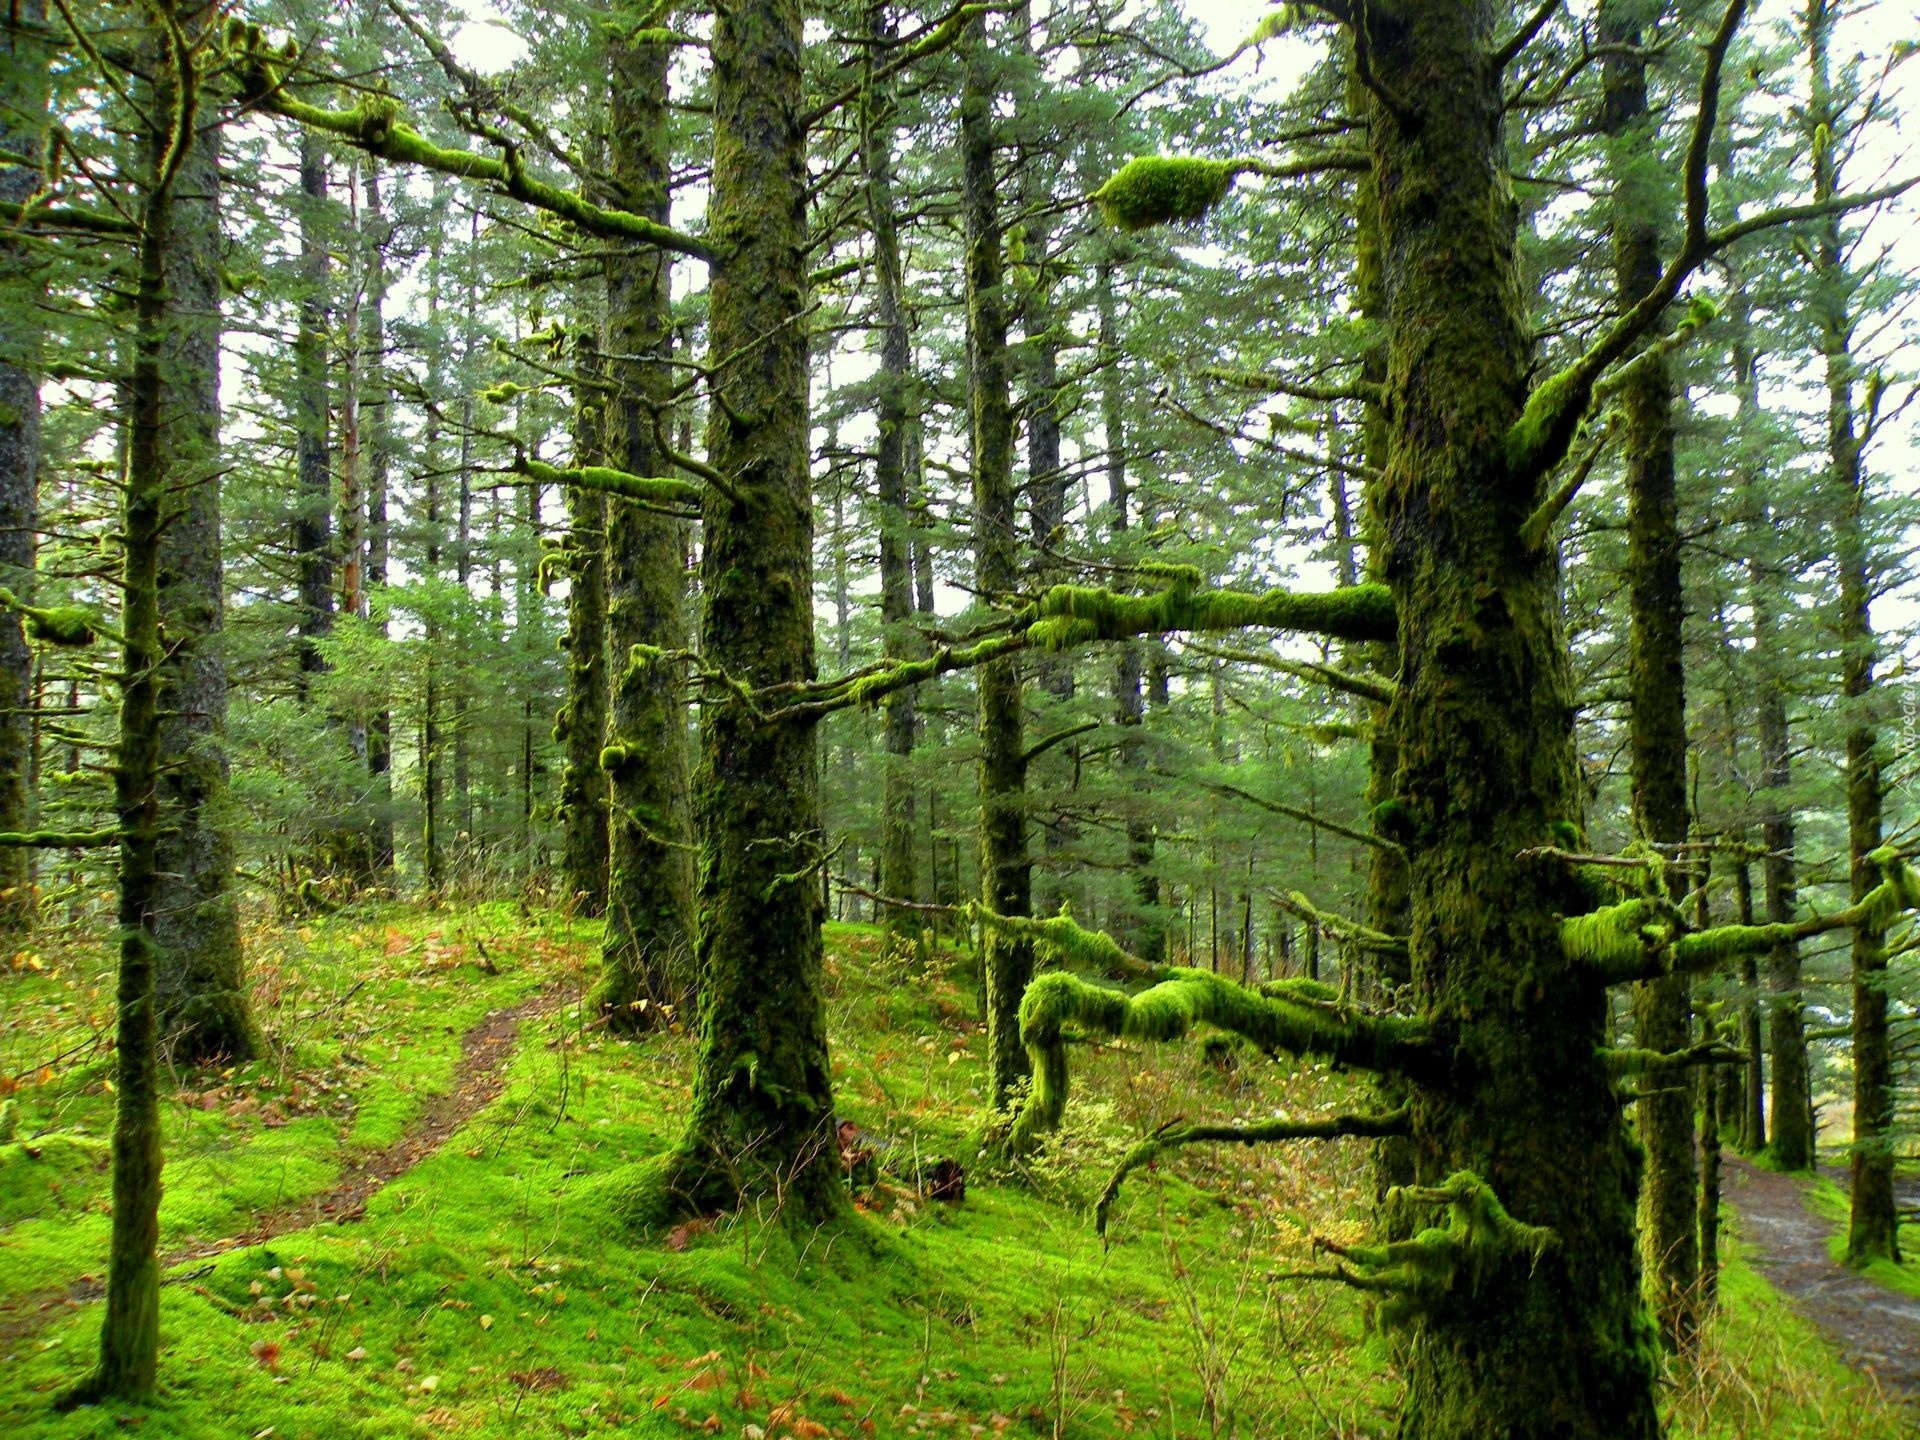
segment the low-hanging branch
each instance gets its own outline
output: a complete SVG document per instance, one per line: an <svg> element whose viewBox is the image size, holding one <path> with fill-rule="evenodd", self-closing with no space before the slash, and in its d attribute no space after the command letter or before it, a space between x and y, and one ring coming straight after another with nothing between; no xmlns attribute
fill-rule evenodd
<svg viewBox="0 0 1920 1440"><path fill-rule="evenodd" d="M54 831L0 832L0 848L82 849L109 846L119 843L122 834L117 828L103 830L66 832Z"/></svg>
<svg viewBox="0 0 1920 1440"><path fill-rule="evenodd" d="M1661 1051L1629 1047L1607 1047L1599 1051L1602 1063L1610 1074L1619 1078L1665 1074L1708 1065L1737 1065L1746 1063L1748 1057L1744 1051L1724 1044L1717 1040L1707 1040L1677 1051Z"/></svg>
<svg viewBox="0 0 1920 1440"><path fill-rule="evenodd" d="M1058 584L1020 614L1019 623L1035 647L1056 651L1099 640L1118 640L1183 631L1215 631L1262 628L1310 633L1351 641L1386 641L1396 637L1396 618L1392 594L1385 585L1362 584L1321 592L1209 590L1197 588L1197 575L1182 575L1165 590L1147 594L1128 594L1082 585Z"/></svg>
<svg viewBox="0 0 1920 1440"><path fill-rule="evenodd" d="M1841 929L1887 930L1903 911L1920 910L1920 878L1896 849L1884 846L1866 856L1882 873L1883 881L1858 902L1842 910L1797 921L1754 925L1735 924L1689 931L1678 908L1656 896L1633 896L1621 903L1561 921L1561 935L1566 957L1612 984L1706 971L1736 958L1767 953L1775 948Z"/></svg>
<svg viewBox="0 0 1920 1440"><path fill-rule="evenodd" d="M1208 971L1180 968L1164 970L1158 983L1134 996L1095 984L1063 970L1039 975L1027 989L1020 1006L1020 1036L1033 1065L1032 1089L1011 1127L1006 1146L1014 1156L1030 1152L1040 1135L1059 1127L1069 1091L1066 1024L1105 1037L1173 1041L1202 1023L1242 1036L1265 1049L1322 1058L1380 1073L1403 1074L1426 1068L1425 1026L1417 1020L1357 1012L1326 1002L1326 988L1307 982L1279 982L1255 991Z"/></svg>
<svg viewBox="0 0 1920 1440"><path fill-rule="evenodd" d="M960 907L969 922L991 928L1007 938L1036 946L1057 965L1071 970L1143 980L1160 979L1170 972L1168 967L1156 965L1130 954L1105 932L1085 930L1066 913L1043 918L999 914L976 901Z"/></svg>
<svg viewBox="0 0 1920 1440"><path fill-rule="evenodd" d="M1313 904L1305 894L1296 891L1275 899L1277 907L1308 922L1324 933L1362 949L1377 953L1403 956L1408 953L1408 939L1376 930L1357 921L1322 910Z"/></svg>
<svg viewBox="0 0 1920 1440"><path fill-rule="evenodd" d="M247 105L343 139L374 157L488 184L498 192L568 221L582 231L605 238L637 242L709 262L714 254L704 241L631 211L597 205L580 194L543 181L529 172L515 147L505 144L499 157L436 145L403 119L398 101L387 95L368 95L351 109L329 109L294 98L287 90L283 66L298 55L268 53L257 27L240 25L229 36L230 47L241 52L241 95Z"/></svg>
<svg viewBox="0 0 1920 1440"><path fill-rule="evenodd" d="M1310 1120L1279 1117L1249 1124L1187 1124L1180 1120L1169 1121L1136 1144L1119 1163L1095 1206L1096 1232L1104 1238L1109 1212L1128 1174L1154 1161L1165 1151L1196 1143L1233 1143L1247 1145L1298 1140L1356 1137L1375 1138L1409 1135L1411 1128L1408 1110L1404 1108L1390 1112L1371 1114L1345 1114Z"/></svg>
<svg viewBox="0 0 1920 1440"><path fill-rule="evenodd" d="M528 456L517 456L512 463L512 470L535 482L573 487L607 494L680 515L690 509L697 512L706 491L704 484L675 477L644 477L611 467L592 465L564 468Z"/></svg>

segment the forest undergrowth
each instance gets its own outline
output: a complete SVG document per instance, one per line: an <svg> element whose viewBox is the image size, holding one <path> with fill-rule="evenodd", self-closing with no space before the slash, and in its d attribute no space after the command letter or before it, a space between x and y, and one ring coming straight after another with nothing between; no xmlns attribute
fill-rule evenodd
<svg viewBox="0 0 1920 1440"><path fill-rule="evenodd" d="M175 1075L168 1087L161 1398L151 1407L52 1412L52 1397L86 1367L96 1343L109 1218L105 1142L111 1115L111 954L102 946L24 950L1 979L0 1418L10 1436L351 1437L606 1433L763 1439L902 1435L1357 1437L1392 1434L1398 1387L1390 1345L1370 1336L1357 1295L1280 1278L1313 1263L1311 1237L1360 1238L1370 1186L1360 1143L1190 1151L1130 1179L1103 1245L1087 1210L1131 1141L1167 1120L1309 1112L1347 1098L1360 1080L1230 1047L1088 1048L1066 1124L1024 1176L987 1177L971 1149L984 1089L984 1039L963 965L950 955L927 970L886 954L871 927L829 926L828 969L836 1090L863 1152L854 1220L836 1229L800 1233L779 1222L778 1198L744 1214L643 1237L618 1228L601 1179L672 1142L688 1099L692 1044L678 1030L629 1044L604 1035L581 1004L598 960L598 926L502 904L454 911L390 907L254 929L249 946L264 1058L236 1069ZM1672 1434L1707 1437L1909 1436L1912 1421L1851 1376L1735 1253L1700 1367L1668 1389ZM939 1157L967 1166L964 1200L932 1201L913 1183ZM507 1010L519 1042L476 1052L471 1038ZM473 1071L509 1054L500 1077Z"/></svg>

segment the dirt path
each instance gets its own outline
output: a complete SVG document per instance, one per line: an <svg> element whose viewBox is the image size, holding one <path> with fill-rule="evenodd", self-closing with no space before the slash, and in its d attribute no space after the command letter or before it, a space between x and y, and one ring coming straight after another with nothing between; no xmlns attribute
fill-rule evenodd
<svg viewBox="0 0 1920 1440"><path fill-rule="evenodd" d="M442 1148L455 1131L497 1098L504 1088L506 1063L524 1019L553 1010L563 997L560 988L551 987L518 1004L491 1012L462 1036L452 1091L431 1100L425 1113L399 1141L379 1151L348 1157L346 1175L331 1188L295 1205L255 1216L247 1231L184 1247L162 1256L163 1269L265 1242L284 1234L325 1223L350 1223L361 1219L372 1196ZM48 1290L0 1299L0 1354L65 1314L104 1295L104 1279L92 1279L61 1290Z"/></svg>
<svg viewBox="0 0 1920 1440"><path fill-rule="evenodd" d="M1738 1213L1740 1233L1753 1249L1756 1268L1806 1316L1829 1334L1851 1366L1873 1373L1888 1393L1920 1402L1920 1299L1894 1292L1831 1261L1827 1245L1833 1226L1809 1211L1803 1192L1806 1180L1763 1170L1728 1154L1723 1173L1723 1196Z"/></svg>

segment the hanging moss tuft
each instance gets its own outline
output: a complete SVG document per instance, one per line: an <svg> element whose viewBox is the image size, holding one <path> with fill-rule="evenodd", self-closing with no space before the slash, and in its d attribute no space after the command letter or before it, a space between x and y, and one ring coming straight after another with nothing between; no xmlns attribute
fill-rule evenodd
<svg viewBox="0 0 1920 1440"><path fill-rule="evenodd" d="M1187 157L1139 156L1129 161L1092 196L1106 221L1129 233L1162 224L1203 219L1224 198L1240 168L1235 161L1207 160Z"/></svg>
<svg viewBox="0 0 1920 1440"><path fill-rule="evenodd" d="M20 599L9 590L0 586L0 610L12 610L23 618L27 635L35 640L60 647L81 648L91 645L98 636L95 618L92 612L81 606L34 606Z"/></svg>

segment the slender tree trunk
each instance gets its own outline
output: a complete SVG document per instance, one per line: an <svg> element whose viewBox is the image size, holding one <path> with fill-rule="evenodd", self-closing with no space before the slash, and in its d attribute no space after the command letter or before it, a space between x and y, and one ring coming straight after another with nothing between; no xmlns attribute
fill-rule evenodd
<svg viewBox="0 0 1920 1440"><path fill-rule="evenodd" d="M903 302L904 276L893 190L892 105L871 81L862 91L859 114L861 159L866 187L867 215L873 238L881 371L878 395L875 473L878 508L880 595L884 655L891 660L914 659L922 648L910 624L913 615L912 530L907 469L909 432L915 425L911 341ZM911 762L916 736L915 692L911 687L895 690L882 701L884 748L880 893L912 902L921 898L916 859L916 807ZM868 8L869 37L881 53L895 41L885 3L872 3ZM912 913L888 908L882 918L896 942L917 933L920 924Z"/></svg>
<svg viewBox="0 0 1920 1440"><path fill-rule="evenodd" d="M295 353L296 379L296 507L294 548L298 580L297 625L298 693L303 702L309 698L313 678L326 669L319 642L331 631L333 616L332 483L329 437L330 413L327 341L329 322L329 261L324 210L327 192L327 161L324 144L310 132L303 132L300 145L300 203L301 289Z"/></svg>
<svg viewBox="0 0 1920 1440"><path fill-rule="evenodd" d="M194 257L204 216L188 214L183 197L208 181L214 145L173 143L194 133L198 115L196 86L180 83L191 64L175 43L197 31L200 15L175 9L176 27L155 36L154 116L168 129L148 136L146 160L154 167L142 202L135 299L134 367L125 390L129 443L122 516L120 726L114 773L115 809L119 831L119 951L112 1170L113 1204L106 1306L97 1368L60 1399L63 1407L112 1398L141 1401L154 1391L158 1359L160 1279L157 1250L162 1158L158 1096L156 971L165 960L160 941L164 738L163 546L175 463L184 458L179 442L169 442L168 366L180 358L175 329L184 309L183 270ZM210 190L198 203L217 216ZM175 221L184 221L185 240L175 234Z"/></svg>
<svg viewBox="0 0 1920 1440"><path fill-rule="evenodd" d="M199 122L171 188L165 273L167 315L160 342L162 426L158 437L170 495L159 543L159 604L167 651L161 669L160 743L166 763L157 782L163 825L157 844L152 932L157 948L156 995L160 1030L177 1062L249 1059L256 1048L233 883L234 851L226 800L229 765L224 743L228 701L222 549L219 366L222 288L218 153L222 130L207 117ZM195 27L208 23L208 10L178 7Z"/></svg>
<svg viewBox="0 0 1920 1440"><path fill-rule="evenodd" d="M569 529L567 543L567 697L554 729L565 750L559 806L562 829L562 889L581 915L600 916L606 912L610 857L610 794L608 777L600 765L600 753L608 734L606 535L608 504L603 492L568 486L565 497ZM607 396L600 387L602 370L596 340L584 332L575 348L575 364L581 378L576 397L574 462L577 467L605 463L603 425Z"/></svg>
<svg viewBox="0 0 1920 1440"><path fill-rule="evenodd" d="M1537 1258L1522 1249L1476 1266L1474 1278L1422 1313L1407 1353L1402 1440L1548 1436L1651 1440L1660 1428L1654 1397L1655 1357L1640 1296L1633 1205L1637 1162L1603 1058L1606 988L1565 952L1558 925L1569 904L1559 869L1522 856L1581 815L1583 797L1573 741L1573 693L1553 546L1518 551L1513 540L1547 493L1544 475L1516 484L1505 443L1525 400L1531 335L1517 277L1515 208L1506 178L1500 67L1491 63L1509 8L1492 0L1361 8L1373 70L1400 99L1374 99L1368 113L1387 313L1390 438L1382 491L1383 571L1394 593L1404 666L1392 723L1400 748L1396 794L1410 834L1411 966L1416 1001L1450 1063L1446 1081L1416 1090L1411 1106L1416 1176L1427 1185L1468 1169L1495 1187L1513 1218L1552 1229L1558 1241Z"/></svg>
<svg viewBox="0 0 1920 1440"><path fill-rule="evenodd" d="M1117 649L1114 677L1115 719L1122 730L1117 760L1130 781L1126 818L1127 853L1132 892L1120 932L1132 951L1150 964L1164 963L1167 943L1161 886L1155 867L1156 834L1144 804L1150 787L1147 780L1146 707L1143 692L1143 652L1151 642L1126 642ZM1107 257L1097 270L1098 341L1101 366L1101 417L1115 549L1122 550L1131 522L1124 405L1113 260Z"/></svg>
<svg viewBox="0 0 1920 1440"><path fill-rule="evenodd" d="M445 883L441 826L444 788L442 719L443 691L439 656L442 635L438 597L429 593L422 627L424 640L422 714L419 742L422 795L422 874L428 897L438 897ZM443 519L436 443L432 434L427 439L427 461L423 500L425 537L423 578L430 588L440 577ZM443 278L443 250L440 230L436 228L432 239L427 274L429 331L438 334ZM428 392L436 397L445 394L443 347L434 346L428 358Z"/></svg>
<svg viewBox="0 0 1920 1440"><path fill-rule="evenodd" d="M602 974L593 998L617 1031L645 1030L660 1020L656 1006L693 994L693 878L686 718L678 664L647 657L687 647L682 542L678 521L615 498L608 503L607 594L612 689L609 740L600 761L611 782L610 873ZM672 342L668 258L662 250L620 253L608 259L605 373L611 385L606 444L615 465L641 477L670 473L655 435L666 431ZM668 46L613 44L609 143L613 173L628 207L665 223L668 216Z"/></svg>
<svg viewBox="0 0 1920 1440"><path fill-rule="evenodd" d="M1018 584L1018 540L1001 227L996 194L994 107L999 88L984 15L969 21L960 116L973 510L976 592L989 600L1011 596ZM980 749L981 893L984 904L1002 915L1027 916L1031 911L1031 863L1027 846L1023 684L1015 661L1009 657L980 666L975 674ZM983 937L990 1109L1003 1110L1031 1069L1019 1036L1018 1009L1034 967L1031 944L989 929Z"/></svg>
<svg viewBox="0 0 1920 1440"><path fill-rule="evenodd" d="M1629 677L1634 819L1641 836L1657 845L1677 845L1688 837L1681 561L1674 465L1673 395L1665 360L1645 343L1620 391L1628 501ZM1623 312L1657 284L1663 267L1658 247L1660 213L1666 208L1666 176L1645 163L1658 144L1658 125L1649 110L1642 25L1657 20L1661 6L1641 0L1604 0L1599 15L1599 37L1609 49L1604 60L1600 129L1609 139L1616 299ZM1697 1331L1695 1282L1698 1274L1697 1181L1691 1096L1664 1075L1645 1076L1636 1108L1638 1133L1646 1154L1640 1221L1645 1280L1663 1340L1671 1348L1684 1349ZM1636 985L1632 997L1636 1045L1665 1053L1685 1048L1689 1040L1690 995L1687 977L1677 976Z"/></svg>
<svg viewBox="0 0 1920 1440"><path fill-rule="evenodd" d="M384 306L388 283L385 252L391 233L384 214L378 161L366 156L361 234L364 281L361 414L365 443L367 511L366 586L376 599L377 623L382 636L388 632L382 593L389 580L390 541L388 515L392 452L390 425L392 398L385 358L387 341ZM392 714L383 704L371 717L367 742L367 765L371 785L370 846L374 881L390 887L396 859L391 779Z"/></svg>
<svg viewBox="0 0 1920 1440"><path fill-rule="evenodd" d="M40 263L25 244L7 234L0 234L0 588L30 604L34 590L39 452L40 298L46 288ZM23 205L37 192L43 180L48 71L41 35L46 24L45 0L23 0L14 9L11 26L0 32L0 189L0 204ZM0 604L0 832L20 832L32 829L33 659L19 614ZM0 940L24 934L33 925L36 909L30 849L0 846Z"/></svg>
<svg viewBox="0 0 1920 1440"><path fill-rule="evenodd" d="M812 528L807 402L806 140L802 112L803 17L799 0L741 0L716 15L713 42L714 169L709 236L717 255L711 309L714 402L710 413L708 459L728 485L705 496L702 637L707 664L749 686L787 685L814 676ZM833 1127L831 1076L822 994L820 869L826 864L817 787L817 734L811 719L763 723L730 693L714 694L702 717L700 765L693 792L700 847L700 1049L689 1130L666 1172L667 1198L677 1210L707 1210L749 1198L777 1199L788 1222L809 1225L840 1214L846 1203Z"/></svg>
<svg viewBox="0 0 1920 1440"><path fill-rule="evenodd" d="M1882 844L1882 772L1871 708L1877 647L1870 608L1875 579L1867 521L1870 505L1854 394L1859 378L1852 353L1856 280L1851 274L1839 215L1817 221L1812 311L1823 358L1828 399L1826 491L1837 512L1836 545L1840 585L1839 616L1852 898L1858 902L1878 881L1870 854ZM1876 1259L1900 1260L1898 1211L1894 1189L1894 1088L1888 1026L1887 961L1884 930L1861 925L1851 932L1854 1125L1847 1261L1858 1266ZM1840 12L1835 0L1808 0L1805 13L1811 97L1805 116L1817 204L1839 191L1838 158L1849 135L1834 94L1830 65L1831 32Z"/></svg>

